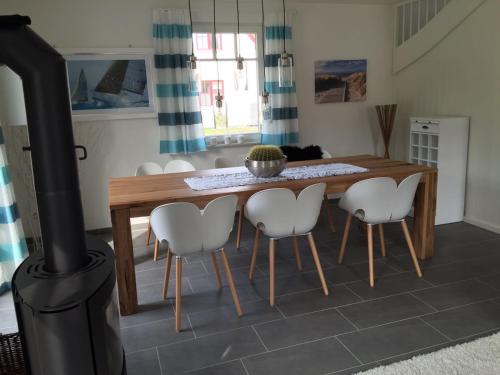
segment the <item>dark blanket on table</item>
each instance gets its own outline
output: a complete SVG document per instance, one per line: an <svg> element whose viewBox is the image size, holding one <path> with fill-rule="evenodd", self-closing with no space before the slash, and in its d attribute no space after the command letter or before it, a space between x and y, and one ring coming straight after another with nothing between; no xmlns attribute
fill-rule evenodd
<svg viewBox="0 0 500 375"><path fill-rule="evenodd" d="M284 155L286 155L288 162L311 160L322 159L322 155L323 153L320 146L314 145L310 145L302 148L295 146L282 146L280 147Z"/></svg>

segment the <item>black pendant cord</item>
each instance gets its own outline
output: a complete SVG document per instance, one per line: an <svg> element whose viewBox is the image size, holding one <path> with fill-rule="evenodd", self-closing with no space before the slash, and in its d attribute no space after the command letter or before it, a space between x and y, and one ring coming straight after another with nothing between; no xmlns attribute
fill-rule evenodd
<svg viewBox="0 0 500 375"><path fill-rule="evenodd" d="M285 0L283 0L283 38L284 54L286 54L286 9Z"/></svg>
<svg viewBox="0 0 500 375"><path fill-rule="evenodd" d="M194 46L193 29L192 13L191 4L191 0L188 0L189 16L190 20L191 32L191 45L192 49L191 51L191 55L194 55Z"/></svg>
<svg viewBox="0 0 500 375"><path fill-rule="evenodd" d="M217 91L219 98L220 96L220 83L219 70L219 66L217 52L217 46L216 15L216 4L215 0L213 0L213 25L214 55L216 64L217 80Z"/></svg>
<svg viewBox="0 0 500 375"><path fill-rule="evenodd" d="M237 19L237 51L238 57L241 57L240 43L240 21L239 4L239 0L236 0Z"/></svg>
<svg viewBox="0 0 500 375"><path fill-rule="evenodd" d="M265 56L265 27L264 8L264 0L261 0L262 21L262 46L263 66L263 91L265 94L266 90L265 84L266 82L266 75Z"/></svg>

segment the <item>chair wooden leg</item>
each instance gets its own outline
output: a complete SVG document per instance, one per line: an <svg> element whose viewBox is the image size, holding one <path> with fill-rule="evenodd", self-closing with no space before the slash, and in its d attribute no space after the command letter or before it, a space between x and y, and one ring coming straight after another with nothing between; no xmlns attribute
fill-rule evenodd
<svg viewBox="0 0 500 375"><path fill-rule="evenodd" d="M156 262L158 260L159 250L160 243L159 240L156 239L155 241L154 248L154 261Z"/></svg>
<svg viewBox="0 0 500 375"><path fill-rule="evenodd" d="M418 276L418 277L422 277L422 273L417 259L416 254L410 234L405 220L401 220L401 224L405 237L415 268L416 272Z"/></svg>
<svg viewBox="0 0 500 375"><path fill-rule="evenodd" d="M342 239L339 253L338 262L340 265L342 262L344 257L346 245L352 220L352 214L348 213L347 219Z"/></svg>
<svg viewBox="0 0 500 375"><path fill-rule="evenodd" d="M243 314L234 282L232 274L229 263L226 256L224 249L221 249L220 254L221 252L221 256L225 270L226 275L227 279L235 306L237 313L237 314L240 318Z"/></svg>
<svg viewBox="0 0 500 375"><path fill-rule="evenodd" d="M169 248L168 250L167 248L166 268L164 276L163 295L163 299L167 299L168 289L170 276L171 270L172 257L172 253Z"/></svg>
<svg viewBox="0 0 500 375"><path fill-rule="evenodd" d="M259 248L260 240L260 233L261 231L257 228L256 230L253 248L249 273L249 280L251 281L253 280L256 263Z"/></svg>
<svg viewBox="0 0 500 375"><path fill-rule="evenodd" d="M308 233L307 237L310 248L317 270L322 286L324 294L329 296L329 292L320 261L317 251L316 245L312 233Z"/></svg>
<svg viewBox="0 0 500 375"><path fill-rule="evenodd" d="M214 268L218 288L221 289L222 287L222 281L221 277L220 272L217 261L215 251L212 251L210 254L212 263Z"/></svg>
<svg viewBox="0 0 500 375"><path fill-rule="evenodd" d="M270 305L273 306L275 305L275 252L276 242L274 239L270 239L269 242L269 257L270 287Z"/></svg>
<svg viewBox="0 0 500 375"><path fill-rule="evenodd" d="M330 205L329 202L327 194L325 194L324 197L325 214L327 218L330 228L332 232L336 232L336 229L334 223Z"/></svg>
<svg viewBox="0 0 500 375"><path fill-rule="evenodd" d="M152 230L151 225L152 224L148 223L148 226L146 234L146 246L148 246L150 242L151 232Z"/></svg>
<svg viewBox="0 0 500 375"><path fill-rule="evenodd" d="M298 237L297 236L293 236L293 247L296 263L297 270L301 273L303 269L301 259L299 247Z"/></svg>
<svg viewBox="0 0 500 375"><path fill-rule="evenodd" d="M236 243L236 247L239 251L240 247L241 239L242 229L244 214L244 204L240 205L239 216L238 221L237 236Z"/></svg>
<svg viewBox="0 0 500 375"><path fill-rule="evenodd" d="M383 257L386 257L386 253L385 238L384 233L383 224L379 224L378 226L379 232L379 236L381 249L381 253Z"/></svg>
<svg viewBox="0 0 500 375"><path fill-rule="evenodd" d="M176 325L176 331L179 332L181 331L181 306L182 274L182 258L180 257L176 257L176 296L175 305L176 309L175 313Z"/></svg>
<svg viewBox="0 0 500 375"><path fill-rule="evenodd" d="M368 244L368 248L369 268L369 282L371 287L374 287L374 271L373 250L373 226L370 224L367 225Z"/></svg>

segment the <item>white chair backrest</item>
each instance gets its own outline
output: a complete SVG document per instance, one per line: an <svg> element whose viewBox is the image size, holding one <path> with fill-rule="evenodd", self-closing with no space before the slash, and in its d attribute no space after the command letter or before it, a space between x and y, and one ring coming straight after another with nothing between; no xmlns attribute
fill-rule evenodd
<svg viewBox="0 0 500 375"><path fill-rule="evenodd" d="M296 199L295 194L291 190L283 188L276 188L274 189L269 189L258 192L251 196L247 201L245 205L245 213L248 220L256 227L262 230L266 235L277 238L282 237L289 236L293 231L295 219L295 207Z"/></svg>
<svg viewBox="0 0 500 375"><path fill-rule="evenodd" d="M145 162L137 167L135 174L135 176L142 176L151 175L162 174L163 172L161 166L156 163L152 162Z"/></svg>
<svg viewBox="0 0 500 375"><path fill-rule="evenodd" d="M421 172L410 176L403 180L399 186L394 179L387 177L372 178L360 181L352 185L345 193L341 199L340 206L367 223L375 224L399 220L403 219L410 211L418 183L421 177Z"/></svg>
<svg viewBox="0 0 500 375"><path fill-rule="evenodd" d="M236 195L228 195L213 200L202 210L192 203L183 202L166 204L158 207L152 211L150 220L153 231L160 242L166 240L169 244L170 248L174 254L180 256L204 250L215 250L224 246L227 242L234 223L234 216L238 199Z"/></svg>
<svg viewBox="0 0 500 375"><path fill-rule="evenodd" d="M217 198L208 203L202 213L203 221L203 248L206 250L212 250L222 248L227 243L230 234L233 228L236 209L238 201L238 197L235 195L229 195Z"/></svg>
<svg viewBox="0 0 500 375"><path fill-rule="evenodd" d="M216 158L214 162L215 168L228 168L233 167L244 166L244 161L246 157L246 153L241 155L237 155L236 157L232 158L224 157L220 157Z"/></svg>
<svg viewBox="0 0 500 375"><path fill-rule="evenodd" d="M192 164L187 161L183 160L170 160L166 165L164 169L164 173L175 173L184 172L195 171L196 169Z"/></svg>
<svg viewBox="0 0 500 375"><path fill-rule="evenodd" d="M316 224L320 212L326 187L326 183L319 183L307 187L301 191L297 199L297 203L295 217L295 227L294 232L298 234L308 233L313 229Z"/></svg>
<svg viewBox="0 0 500 375"><path fill-rule="evenodd" d="M398 220L402 219L407 216L411 209L412 205L418 185L422 175L422 173L418 173L409 176L400 183L397 188L397 193L393 201L392 208L392 220Z"/></svg>
<svg viewBox="0 0 500 375"><path fill-rule="evenodd" d="M261 191L251 196L245 205L246 215L250 222L255 226L259 228L268 236L276 238L285 237L295 234L303 234L307 233L316 225L326 184L320 183L308 187L303 190L297 198L291 190L282 188L270 189Z"/></svg>
<svg viewBox="0 0 500 375"><path fill-rule="evenodd" d="M328 159L333 157L328 151L323 148L321 148L322 152L322 158L324 159Z"/></svg>

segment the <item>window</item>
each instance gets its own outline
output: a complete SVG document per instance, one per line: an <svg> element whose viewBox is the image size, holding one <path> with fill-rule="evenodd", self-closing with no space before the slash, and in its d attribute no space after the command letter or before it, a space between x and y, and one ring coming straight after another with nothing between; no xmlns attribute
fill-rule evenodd
<svg viewBox="0 0 500 375"><path fill-rule="evenodd" d="M207 136L231 134L259 133L259 88L257 54L257 33L240 33L241 55L246 59L248 80L248 91L236 91L235 77L237 46L237 33L217 33L216 38L218 65L216 62L213 50L213 33L194 33L194 52L198 59L198 86L200 90L200 102L204 128ZM227 109L227 121L219 121L215 119L213 108L215 104L215 97L219 89L223 96ZM219 79L216 77L219 70Z"/></svg>

